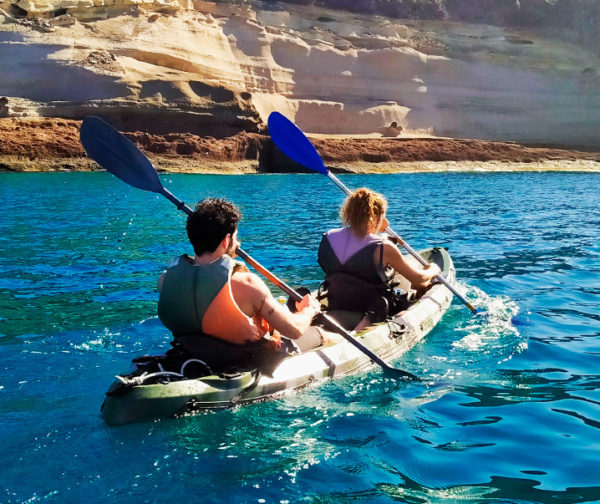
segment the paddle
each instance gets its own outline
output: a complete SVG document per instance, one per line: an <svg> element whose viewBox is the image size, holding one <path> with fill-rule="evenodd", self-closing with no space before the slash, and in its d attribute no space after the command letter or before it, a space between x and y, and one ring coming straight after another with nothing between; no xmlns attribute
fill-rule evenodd
<svg viewBox="0 0 600 504"><path fill-rule="evenodd" d="M89 157L96 161L99 165L128 184L140 189L160 194L166 197L180 209L189 215L194 211L182 201L177 198L163 186L154 167L141 151L122 134L98 117L88 116L83 120L80 132L80 140ZM338 333L382 368L388 375L416 380L421 380L411 373L392 367L357 340L336 321L322 312L317 315L321 321L334 331ZM239 247L236 253L280 289L297 301L301 300L302 296L252 258Z"/></svg>
<svg viewBox="0 0 600 504"><path fill-rule="evenodd" d="M339 179L326 168L320 156L310 141L294 123L278 112L272 112L268 119L268 125L270 136L279 149L291 159L316 172L327 176L344 192L348 195L353 194ZM437 275L436 280L445 286L464 304L470 309L473 314L483 314L482 310L476 308L467 300L441 275ZM428 262L413 249L398 235L389 226L385 231L397 240L400 245L404 248L424 266L428 266Z"/></svg>

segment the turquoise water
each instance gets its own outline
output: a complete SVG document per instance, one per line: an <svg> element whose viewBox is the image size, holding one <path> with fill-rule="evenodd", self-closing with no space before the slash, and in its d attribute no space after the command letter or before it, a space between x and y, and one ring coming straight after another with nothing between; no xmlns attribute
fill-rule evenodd
<svg viewBox="0 0 600 504"><path fill-rule="evenodd" d="M490 310L490 320L475 319L457 300L428 338L396 364L436 384L430 388L387 380L378 370L328 382L271 401L237 409L111 429L103 423L98 410L114 374L128 370L131 358L144 353L159 353L168 346L169 335L156 318L156 278L173 257L188 250L183 216L163 197L133 189L105 173L1 174L0 189L4 210L0 218L0 440L0 501L9 503L64 502L338 503L538 502L543 503L600 502L600 244L599 175L546 173L510 174L427 174L341 177L350 188L365 185L385 193L390 201L389 218L395 230L416 249L438 244L450 248L463 292L476 304ZM234 199L245 214L240 230L244 250L291 284L317 287L321 277L314 253L322 232L337 224L337 208L343 195L325 178L315 175L181 176L163 176L163 184L188 203L210 195ZM517 312L529 325L514 327L506 321Z"/></svg>

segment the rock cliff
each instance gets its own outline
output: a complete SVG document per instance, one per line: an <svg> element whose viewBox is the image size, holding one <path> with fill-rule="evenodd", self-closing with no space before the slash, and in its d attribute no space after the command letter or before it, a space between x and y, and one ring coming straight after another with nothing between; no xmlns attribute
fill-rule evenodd
<svg viewBox="0 0 600 504"><path fill-rule="evenodd" d="M430 171L538 171L542 170L565 171L598 171L600 152L585 152L552 148L528 147L512 142L495 142L422 136L383 138L371 136L338 135L334 136L312 135L311 141L329 168L335 172L372 173ZM152 160L157 170L164 172L199 173L309 172L306 168L291 161L276 148L268 135L243 132L221 139L184 133L154 134L137 131L125 134ZM0 171L34 171L97 170L98 166L86 157L79 139L80 122L75 120L46 118L2 118L0 122Z"/></svg>
<svg viewBox="0 0 600 504"><path fill-rule="evenodd" d="M571 0L577 11L569 16L569 32L556 41L552 36L559 29L559 12L543 0L517 1L484 0L378 1L214 2L191 0L0 0L0 117L47 117L77 119L89 114L101 115L123 130L153 133L185 133L222 138L241 132L262 133L269 113L276 109L294 120L306 132L329 134L366 134L387 131L394 121L404 134L417 131L446 136L576 145L598 145L600 125L600 62L592 29L582 25L593 21L597 8L585 17L586 0ZM532 22L517 22L524 8L546 17L547 30Z"/></svg>

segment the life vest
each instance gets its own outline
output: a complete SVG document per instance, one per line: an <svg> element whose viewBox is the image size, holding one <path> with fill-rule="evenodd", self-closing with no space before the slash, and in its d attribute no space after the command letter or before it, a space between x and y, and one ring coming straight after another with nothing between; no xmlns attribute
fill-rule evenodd
<svg viewBox="0 0 600 504"><path fill-rule="evenodd" d="M243 313L233 298L231 287L231 278L236 261L225 255L213 262L205 265L192 264L190 256L182 255L176 264L168 269L164 277L158 304L158 315L163 324L172 331L175 339L189 339L197 335L207 335L237 345L243 345L247 342L258 341L271 330L264 319L254 319ZM274 332L272 336L275 345L278 345L279 334ZM260 336L256 336L256 327L258 327Z"/></svg>
<svg viewBox="0 0 600 504"><path fill-rule="evenodd" d="M373 234L369 234L362 238L357 237L349 228L332 229L323 235L318 252L318 262L326 275L341 272L358 277L369 282L377 283L388 282L382 263L383 245L383 239ZM381 254L380 263L376 265L373 259L375 252L379 247Z"/></svg>
<svg viewBox="0 0 600 504"><path fill-rule="evenodd" d="M333 229L323 235L318 252L318 261L326 276L320 290L323 298L327 298L327 302L329 310L343 310L368 312L373 322L384 320L388 314L399 311L394 287L391 283L391 276L385 271L383 261L383 239L376 235L369 234L362 238L356 237L349 228ZM378 262L373 261L378 248L380 252Z"/></svg>

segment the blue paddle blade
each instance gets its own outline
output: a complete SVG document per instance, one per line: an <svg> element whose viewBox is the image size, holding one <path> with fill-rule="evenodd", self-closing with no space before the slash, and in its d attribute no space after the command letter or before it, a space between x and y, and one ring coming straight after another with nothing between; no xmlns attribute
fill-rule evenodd
<svg viewBox="0 0 600 504"><path fill-rule="evenodd" d="M515 316L511 317L511 322L513 326L520 327L531 326L531 322L530 322L529 318L516 315L518 316Z"/></svg>
<svg viewBox="0 0 600 504"><path fill-rule="evenodd" d="M298 127L294 123L278 112L273 112L269 115L268 122L268 127L270 135L273 141L282 152L291 159L316 172L327 175L328 171L316 150L310 141Z"/></svg>
<svg viewBox="0 0 600 504"><path fill-rule="evenodd" d="M83 120L80 132L80 140L88 156L97 162L100 166L130 185L140 189L158 193L162 193L164 189L152 164L137 148L131 141L103 120L94 116L88 116Z"/></svg>
<svg viewBox="0 0 600 504"><path fill-rule="evenodd" d="M519 315L515 316L512 316L510 319L511 324L516 327L530 326L531 324L528 318ZM489 321L490 315L485 309L477 308L474 314L481 318L485 321Z"/></svg>

